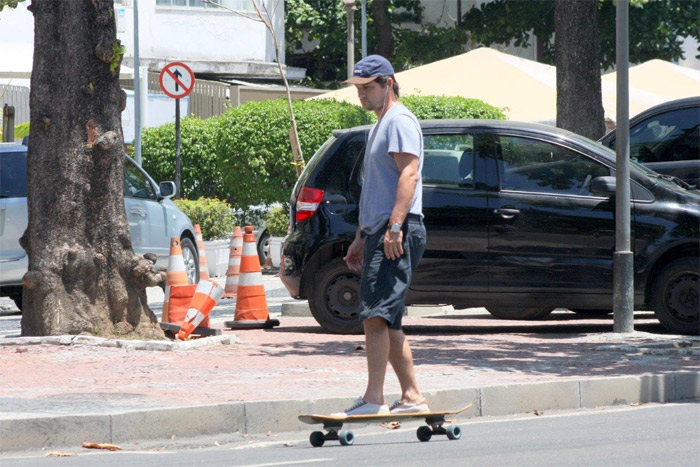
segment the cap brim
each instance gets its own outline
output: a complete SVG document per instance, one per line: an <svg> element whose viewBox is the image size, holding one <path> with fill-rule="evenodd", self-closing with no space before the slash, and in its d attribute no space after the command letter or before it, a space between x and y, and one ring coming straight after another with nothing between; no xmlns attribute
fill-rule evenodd
<svg viewBox="0 0 700 467"><path fill-rule="evenodd" d="M378 76L364 77L359 77L353 76L347 80L343 81L343 84L358 84L360 85L369 83L373 81L378 78Z"/></svg>

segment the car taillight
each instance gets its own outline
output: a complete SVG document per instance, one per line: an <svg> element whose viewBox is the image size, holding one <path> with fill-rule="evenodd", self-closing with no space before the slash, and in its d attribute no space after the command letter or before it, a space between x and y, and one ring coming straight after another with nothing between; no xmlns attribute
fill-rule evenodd
<svg viewBox="0 0 700 467"><path fill-rule="evenodd" d="M324 192L323 190L307 187L303 187L300 192L296 204L296 221L299 222L307 219L314 215L320 205Z"/></svg>

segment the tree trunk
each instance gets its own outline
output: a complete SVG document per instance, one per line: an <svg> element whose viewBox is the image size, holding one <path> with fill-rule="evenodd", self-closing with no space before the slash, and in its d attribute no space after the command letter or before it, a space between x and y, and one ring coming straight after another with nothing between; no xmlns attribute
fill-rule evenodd
<svg viewBox="0 0 700 467"><path fill-rule="evenodd" d="M376 27L378 41L375 47L375 53L386 58L392 58L394 50L393 37L391 29L391 25L388 12L389 0L375 0L371 6L373 13L374 26Z"/></svg>
<svg viewBox="0 0 700 467"><path fill-rule="evenodd" d="M154 261L133 254L123 200L124 152L120 116L126 102L126 95L119 87L118 74L123 51L117 38L112 0L33 0L30 7L35 19L34 59L30 94L31 128L28 162L28 228L20 241L28 253L29 268L23 279L24 287L22 326L22 335L90 334L104 336L128 336L150 338L164 338L155 316L147 305L145 287L155 285L165 278L165 273L154 268Z"/></svg>
<svg viewBox="0 0 700 467"><path fill-rule="evenodd" d="M557 126L566 129L595 140L602 136L605 131L602 101L600 70L600 41L598 17L598 0L555 0L555 45L557 89Z"/></svg>

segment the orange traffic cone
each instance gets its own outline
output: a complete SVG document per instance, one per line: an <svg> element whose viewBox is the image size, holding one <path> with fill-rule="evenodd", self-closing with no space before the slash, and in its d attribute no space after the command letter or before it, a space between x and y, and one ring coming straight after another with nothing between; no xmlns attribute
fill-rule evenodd
<svg viewBox="0 0 700 467"><path fill-rule="evenodd" d="M210 275L208 269L208 264L205 252L205 250L200 224L196 224L194 225L198 251L199 249L199 280L210 280Z"/></svg>
<svg viewBox="0 0 700 467"><path fill-rule="evenodd" d="M262 280L261 266L257 252L255 237L252 226L246 226L243 238L243 249L240 266L240 272L234 321L225 322L226 326L230 328L269 328L279 325L279 320L269 320L269 311L267 306L264 286Z"/></svg>
<svg viewBox="0 0 700 467"><path fill-rule="evenodd" d="M171 237L170 244L169 263L168 265L162 317L161 322L166 323L171 322L169 316L170 287L174 285L186 285L189 283L181 248L180 239L176 237Z"/></svg>
<svg viewBox="0 0 700 467"><path fill-rule="evenodd" d="M239 281L240 267L243 243L243 238L240 226L236 226L231 241L230 246L229 263L226 278L224 298L235 298L237 294L238 282Z"/></svg>
<svg viewBox="0 0 700 467"><path fill-rule="evenodd" d="M203 322L217 303L222 297L224 292L223 288L214 282L205 280L199 282L184 321L177 335L178 339L184 340L198 328L199 324Z"/></svg>

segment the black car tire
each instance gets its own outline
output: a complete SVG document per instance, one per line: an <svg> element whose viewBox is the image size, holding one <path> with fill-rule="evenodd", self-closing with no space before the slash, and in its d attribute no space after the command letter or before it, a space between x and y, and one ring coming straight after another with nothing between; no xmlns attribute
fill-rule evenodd
<svg viewBox="0 0 700 467"><path fill-rule="evenodd" d="M268 255L268 249L270 242L271 236L268 231L264 231L258 243L257 248L259 259L262 267L264 266Z"/></svg>
<svg viewBox="0 0 700 467"><path fill-rule="evenodd" d="M486 308L489 313L500 319L523 320L534 320L541 319L549 315L554 309L554 307L511 307L491 306Z"/></svg>
<svg viewBox="0 0 700 467"><path fill-rule="evenodd" d="M343 259L339 257L332 260L321 267L314 275L319 280L309 289L309 304L312 315L321 326L331 332L339 334L360 334L364 331L359 319L360 305L360 279L359 275L350 270Z"/></svg>
<svg viewBox="0 0 700 467"><path fill-rule="evenodd" d="M700 335L700 306L699 302L700 286L700 274L698 270L699 259L695 257L676 259L664 267L654 281L652 289L651 302L655 315L663 327L674 333L696 335Z"/></svg>
<svg viewBox="0 0 700 467"><path fill-rule="evenodd" d="M10 294L9 298L13 300L17 308L21 311L22 311L22 292L18 293Z"/></svg>
<svg viewBox="0 0 700 467"><path fill-rule="evenodd" d="M181 246L183 253L183 258L185 262L185 266L190 284L198 284L200 275L199 266L199 257L197 251L197 249L192 241L188 238L181 238ZM192 268L195 270L192 278ZM185 250L189 250L189 255L187 254Z"/></svg>

